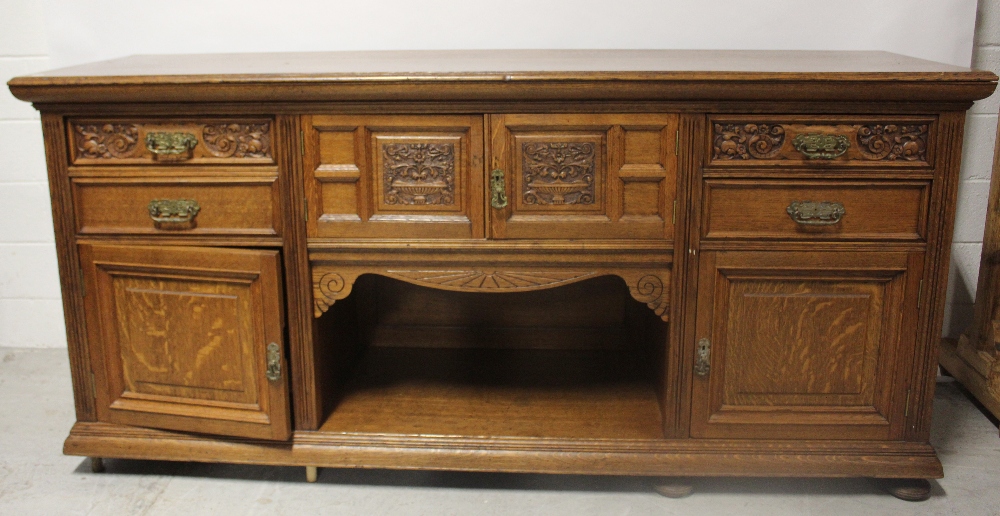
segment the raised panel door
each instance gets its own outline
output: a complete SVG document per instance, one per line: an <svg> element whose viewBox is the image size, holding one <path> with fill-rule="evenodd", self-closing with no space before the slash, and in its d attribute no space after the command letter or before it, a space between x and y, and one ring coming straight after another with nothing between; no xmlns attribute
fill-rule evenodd
<svg viewBox="0 0 1000 516"><path fill-rule="evenodd" d="M700 268L691 434L700 438L901 439L907 376L896 372L907 371L913 347L919 282L922 254L918 252L758 252L724 251L702 253Z"/></svg>
<svg viewBox="0 0 1000 516"><path fill-rule="evenodd" d="M310 237L375 238L481 238L485 237L483 178L483 116L438 116L318 115L303 117L308 233Z"/></svg>
<svg viewBox="0 0 1000 516"><path fill-rule="evenodd" d="M673 239L676 184L676 143L678 116L673 114L506 114L490 116L491 139L490 152L491 170L502 172L507 204L499 207L490 201L491 236L498 238L538 238Z"/></svg>
<svg viewBox="0 0 1000 516"><path fill-rule="evenodd" d="M86 285L85 299L89 342L93 349L98 419L112 423L206 433L283 440L291 436L286 364L283 349L283 315L279 257L276 251L194 248L166 248L81 244L80 249Z"/></svg>

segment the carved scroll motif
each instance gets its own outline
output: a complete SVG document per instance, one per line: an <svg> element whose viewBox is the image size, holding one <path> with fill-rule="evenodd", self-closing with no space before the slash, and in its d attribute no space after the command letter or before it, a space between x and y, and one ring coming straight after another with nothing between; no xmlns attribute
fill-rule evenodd
<svg viewBox="0 0 1000 516"><path fill-rule="evenodd" d="M861 155L867 160L890 160L927 161L928 125L910 125L872 124L861 126L857 132L857 139Z"/></svg>
<svg viewBox="0 0 1000 516"><path fill-rule="evenodd" d="M638 279L634 284L629 286L632 297L640 302L647 303L645 304L666 322L669 316L668 308L669 306L669 289L665 288L663 280L658 276L651 274L647 274Z"/></svg>
<svg viewBox="0 0 1000 516"><path fill-rule="evenodd" d="M785 139L785 129L779 124L714 124L713 158L734 160L767 159L777 156L783 147Z"/></svg>
<svg viewBox="0 0 1000 516"><path fill-rule="evenodd" d="M382 146L383 161L384 201L386 205L453 205L455 201L455 153L454 144L404 143L393 143Z"/></svg>
<svg viewBox="0 0 1000 516"><path fill-rule="evenodd" d="M351 290L350 286L339 273L329 272L321 275L317 279L314 275L314 316L319 317L324 313L338 300L345 299Z"/></svg>
<svg viewBox="0 0 1000 516"><path fill-rule="evenodd" d="M541 143L527 142L522 145L524 179L522 197L525 204L534 205L571 205L576 204L587 205L594 204L595 196L596 145L592 143L565 143L549 142Z"/></svg>
<svg viewBox="0 0 1000 516"><path fill-rule="evenodd" d="M271 156L270 137L270 123L248 124L231 123L227 124L206 125L203 129L202 134L205 147L213 156L223 158L267 158Z"/></svg>
<svg viewBox="0 0 1000 516"><path fill-rule="evenodd" d="M102 159L118 159L132 157L139 146L139 126L132 124L78 124L74 126L77 137L77 158Z"/></svg>

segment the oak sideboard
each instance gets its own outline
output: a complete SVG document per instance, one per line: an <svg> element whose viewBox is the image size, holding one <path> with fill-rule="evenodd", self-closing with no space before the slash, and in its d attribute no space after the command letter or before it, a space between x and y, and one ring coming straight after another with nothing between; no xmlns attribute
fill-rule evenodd
<svg viewBox="0 0 1000 516"><path fill-rule="evenodd" d="M582 51L468 51L136 56L12 79L9 89L41 111L77 416L63 451L93 458L129 458L305 466L312 481L319 466L652 476L669 488L674 476L857 476L892 479L893 494L920 499L943 469L928 441L966 109L995 90L996 75L881 52Z"/></svg>

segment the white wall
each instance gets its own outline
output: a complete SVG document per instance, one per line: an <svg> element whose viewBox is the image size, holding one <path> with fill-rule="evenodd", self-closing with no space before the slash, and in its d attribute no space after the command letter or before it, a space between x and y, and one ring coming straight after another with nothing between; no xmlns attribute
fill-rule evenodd
<svg viewBox="0 0 1000 516"><path fill-rule="evenodd" d="M216 0L174 0L168 3L100 0L86 2L22 0L0 0L0 80L55 67L138 53L249 52L297 50L482 48L679 48L884 50L968 67L974 51L977 67L1000 70L1000 7L984 0L976 26L976 0L823 0L772 0L768 2L663 0L511 0L489 2L470 0L380 0L356 1L290 0L283 2ZM0 249L0 347L57 347L65 343L40 129L35 111L0 90ZM977 105L969 124L949 306L952 334L965 325L975 290L998 104L995 98Z"/></svg>

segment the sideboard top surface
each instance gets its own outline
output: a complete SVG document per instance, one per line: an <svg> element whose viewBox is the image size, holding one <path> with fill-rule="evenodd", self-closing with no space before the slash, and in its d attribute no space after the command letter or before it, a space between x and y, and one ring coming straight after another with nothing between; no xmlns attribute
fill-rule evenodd
<svg viewBox="0 0 1000 516"><path fill-rule="evenodd" d="M887 100L967 102L990 95L998 77L991 73L883 52L865 51L571 50L446 50L442 51L373 51L243 54L140 55L60 69L12 79L8 84L17 98L40 103L62 102L285 101L418 100L545 100L553 98L603 100L763 100L779 98L787 100Z"/></svg>

